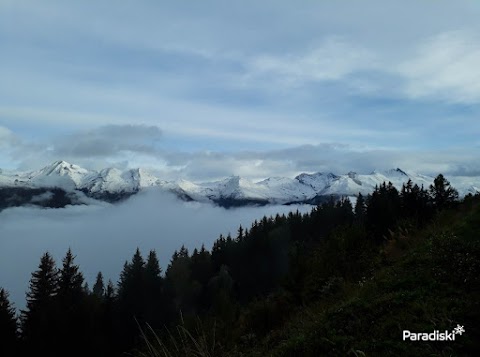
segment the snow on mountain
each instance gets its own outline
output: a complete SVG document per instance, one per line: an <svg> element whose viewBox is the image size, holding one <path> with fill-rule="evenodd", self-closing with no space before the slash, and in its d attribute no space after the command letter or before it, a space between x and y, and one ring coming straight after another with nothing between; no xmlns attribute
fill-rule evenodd
<svg viewBox="0 0 480 357"><path fill-rule="evenodd" d="M361 181L357 177L353 178L347 175L344 175L339 177L333 181L320 192L320 195L332 195L351 196L355 196L361 193L364 195L369 193L373 191L372 186L366 185Z"/></svg>
<svg viewBox="0 0 480 357"><path fill-rule="evenodd" d="M38 171L35 171L27 175L26 180L34 186L39 187L60 187L69 190L76 189L91 172L77 165L74 165L64 161L57 161L52 164L45 167Z"/></svg>
<svg viewBox="0 0 480 357"><path fill-rule="evenodd" d="M321 173L317 173L311 174L303 173L294 178L303 185L310 186L314 191L319 192L330 186L333 182L339 179L340 177L332 173L326 173L328 174Z"/></svg>
<svg viewBox="0 0 480 357"><path fill-rule="evenodd" d="M145 170L140 168L136 168L138 169L132 169L128 171L131 176L131 177L134 182L138 182L138 189L158 186L161 184L161 180L152 174Z"/></svg>
<svg viewBox="0 0 480 357"><path fill-rule="evenodd" d="M250 180L245 179L238 176L234 176L227 179L220 183L218 191L220 193L220 197L224 198L228 197L229 198L246 199L244 198L265 199L269 199L262 192L258 190L258 186Z"/></svg>
<svg viewBox="0 0 480 357"><path fill-rule="evenodd" d="M118 193L122 192L127 193L134 193L143 188L159 186L161 182L159 179L142 169L132 169L124 171L114 168L107 168L94 175L87 176L85 181L78 185L79 189L87 190L87 192L97 193L101 192Z"/></svg>
<svg viewBox="0 0 480 357"><path fill-rule="evenodd" d="M211 199L215 200L228 198L235 199L245 199L264 200L268 200L268 196L260 189L256 183L238 176L232 176L220 181L203 183L198 186L202 188L199 192L203 192L203 195Z"/></svg>
<svg viewBox="0 0 480 357"><path fill-rule="evenodd" d="M0 169L0 187L9 187L20 186L24 184L26 184L23 179L19 174L10 172L6 172Z"/></svg>
<svg viewBox="0 0 480 357"><path fill-rule="evenodd" d="M263 180L257 183L257 187L262 190L263 194L275 203L296 202L308 200L316 195L316 191L312 186L299 183L299 181L295 179L284 178L280 177L274 177Z"/></svg>
<svg viewBox="0 0 480 357"><path fill-rule="evenodd" d="M410 179L414 183L428 188L435 178L411 172L406 172L398 168L384 171L375 171L370 174L359 174L352 172L341 175L330 173L303 173L292 179L283 177L273 177L257 182L236 176L229 177L223 180L211 182L197 183L185 180L171 181L164 181L144 169L131 169L123 171L115 168L107 168L97 172L63 161L57 161L39 170L27 173L4 172L0 170L0 187L41 187L45 188L60 187L67 191L80 190L93 197L100 198L104 195L129 195L150 187L154 187L174 193L184 200L205 201L211 201L221 204L234 201L249 203L269 203L284 204L294 202L310 202L317 197L334 195L355 197L359 193L367 195L384 182L390 182L400 190L402 184ZM480 191L480 177L467 177L453 176L447 178L458 191L461 197L469 193L475 194Z"/></svg>
<svg viewBox="0 0 480 357"><path fill-rule="evenodd" d="M457 189L460 197L462 197L470 193L475 194L480 192L480 178L476 177L466 176L453 176L451 177L447 178L450 182L453 187Z"/></svg>
<svg viewBox="0 0 480 357"><path fill-rule="evenodd" d="M119 169L113 168L102 169L97 175L91 175L83 182L77 188L86 190L92 193L105 192L135 192L136 183L127 173L127 175Z"/></svg>

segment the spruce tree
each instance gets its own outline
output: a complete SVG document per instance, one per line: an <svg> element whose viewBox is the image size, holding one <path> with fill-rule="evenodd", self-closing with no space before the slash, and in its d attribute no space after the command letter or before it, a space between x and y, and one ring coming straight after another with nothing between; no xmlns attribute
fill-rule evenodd
<svg viewBox="0 0 480 357"><path fill-rule="evenodd" d="M384 240L388 234L389 229L393 229L398 220L401 207L400 197L398 191L390 181L387 185L385 182L383 184L376 188L374 192L368 197L366 217L367 228L377 242L380 242Z"/></svg>
<svg viewBox="0 0 480 357"><path fill-rule="evenodd" d="M150 250L145 267L145 320L153 327L162 327L165 323L166 309L163 293L163 279L161 275L162 271L155 250Z"/></svg>
<svg viewBox="0 0 480 357"><path fill-rule="evenodd" d="M15 356L18 348L17 321L15 314L15 309L11 304L8 298L8 293L2 288L0 288L0 337L1 341L0 346L0 356Z"/></svg>
<svg viewBox="0 0 480 357"><path fill-rule="evenodd" d="M155 250L151 250L149 253L145 267L145 273L146 279L152 282L156 282L158 283L161 279L161 273L162 271L160 267L156 252Z"/></svg>
<svg viewBox="0 0 480 357"><path fill-rule="evenodd" d="M63 262L62 268L59 272L58 288L58 295L59 299L77 299L83 296L84 289L83 285L84 281L83 274L79 271L79 266L74 264L74 256L69 248L65 257L62 262Z"/></svg>
<svg viewBox="0 0 480 357"><path fill-rule="evenodd" d="M176 314L180 311L187 313L192 312L193 306L192 302L199 289L195 289L192 285L191 276L191 258L186 247L182 246L179 252L173 255L170 263L166 271L166 288L174 306L173 308Z"/></svg>
<svg viewBox="0 0 480 357"><path fill-rule="evenodd" d="M27 293L27 299L26 310L21 311L21 327L23 339L26 345L27 354L34 355L52 355L51 347L57 345L57 334L56 328L55 300L58 290L58 272L56 268L55 263L51 255L47 252L42 256L38 270L32 273L32 277L30 281L30 287Z"/></svg>
<svg viewBox="0 0 480 357"><path fill-rule="evenodd" d="M121 272L120 279L118 286L118 292L119 324L116 326L118 329L117 333L121 342L121 347L124 351L129 349L134 346L135 339L138 335L138 327L137 323L143 324L146 310L145 301L146 288L145 287L145 262L138 247L130 263L125 262L123 271Z"/></svg>
<svg viewBox="0 0 480 357"><path fill-rule="evenodd" d="M357 199L355 206L354 212L355 214L355 218L356 222L361 223L365 222L366 210L365 199L361 193L359 193Z"/></svg>
<svg viewBox="0 0 480 357"><path fill-rule="evenodd" d="M429 190L430 196L432 200L435 207L440 210L447 207L451 206L454 202L458 200L458 191L452 187L449 181L441 174L440 174L434 179L434 183L430 186Z"/></svg>
<svg viewBox="0 0 480 357"><path fill-rule="evenodd" d="M93 294L99 298L103 298L105 294L105 288L103 278L103 276L101 272L98 272L96 279L96 281L93 287Z"/></svg>
<svg viewBox="0 0 480 357"><path fill-rule="evenodd" d="M115 327L119 317L116 310L116 305L117 299L115 286L111 280L108 280L103 298L103 314L100 320L100 324L102 329L102 335L104 339L105 351L106 356L114 355L114 351L123 352L117 341L119 335L116 331Z"/></svg>
<svg viewBox="0 0 480 357"><path fill-rule="evenodd" d="M89 330L88 325L90 312L87 308L86 293L84 285L84 280L83 275L80 271L79 266L74 263L75 257L69 248L62 262L62 268L59 272L58 287L56 302L58 329L57 333L60 340L59 346L62 353L71 348L73 349L67 353L71 356L81 356L86 354L88 349L88 345L92 340L89 336Z"/></svg>
<svg viewBox="0 0 480 357"><path fill-rule="evenodd" d="M110 302L113 304L114 300L115 302L116 295L115 288L113 282L110 280L109 280L106 287L104 296L106 301L106 302Z"/></svg>
<svg viewBox="0 0 480 357"><path fill-rule="evenodd" d="M210 252L206 250L203 244L200 251L195 250L191 258L191 279L196 282L201 286L201 292L197 302L197 309L202 310L206 310L209 306L208 282L209 282L213 275L213 269Z"/></svg>
<svg viewBox="0 0 480 357"><path fill-rule="evenodd" d="M237 241L241 242L243 240L244 236L244 230L242 226L243 225L240 225L237 232ZM278 213L277 216L278 217L279 217Z"/></svg>
<svg viewBox="0 0 480 357"><path fill-rule="evenodd" d="M144 299L140 297L144 292L145 266L145 262L140 252L138 247L130 263L126 262L120 276L120 280L118 286L118 296L119 300L129 304L132 309L138 312L143 308L142 303Z"/></svg>

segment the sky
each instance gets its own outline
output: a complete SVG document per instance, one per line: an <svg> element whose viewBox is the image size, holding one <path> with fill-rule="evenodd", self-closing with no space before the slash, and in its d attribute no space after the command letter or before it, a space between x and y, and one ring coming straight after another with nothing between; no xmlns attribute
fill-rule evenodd
<svg viewBox="0 0 480 357"><path fill-rule="evenodd" d="M288 1L278 0L246 1L74 0L0 0L0 168L14 170L37 169L60 158L94 170L108 166L150 168L166 179L214 180L235 174L256 180L271 176L292 177L298 173L323 171L341 173L356 171L362 173L395 167L427 174L480 175L480 65L480 2L473 0L448 1L444 0Z"/></svg>

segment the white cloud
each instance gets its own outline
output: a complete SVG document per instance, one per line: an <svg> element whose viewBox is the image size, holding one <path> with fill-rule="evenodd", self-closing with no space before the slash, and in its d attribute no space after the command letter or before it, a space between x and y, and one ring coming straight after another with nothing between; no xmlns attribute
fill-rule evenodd
<svg viewBox="0 0 480 357"><path fill-rule="evenodd" d="M2 148L8 147L18 141L18 139L14 134L12 131L5 127L1 126L0 127L0 147L4 147Z"/></svg>
<svg viewBox="0 0 480 357"><path fill-rule="evenodd" d="M77 158L105 157L122 155L126 152L134 152L144 154L154 154L156 150L155 144L159 141L162 135L161 131L157 126L135 125L106 125L92 130L75 133L53 143L51 150L53 155L61 157L79 157Z"/></svg>
<svg viewBox="0 0 480 357"><path fill-rule="evenodd" d="M405 46L403 51L395 51L395 57L383 49L375 48L371 49L353 42L353 37L344 39L331 37L324 41L321 45L310 51L285 55L266 55L258 56L249 61L247 79L252 83L266 81L270 87L272 82L280 85L280 91L290 87L297 87L314 82L337 82L362 94L375 95L382 93L394 97L421 100L425 99L445 102L473 104L480 102L480 36L470 31L458 31L439 32ZM274 85L271 90L277 90Z"/></svg>
<svg viewBox="0 0 480 357"><path fill-rule="evenodd" d="M427 98L436 100L440 98L448 102L467 103L480 103L480 36L463 31L454 31L440 34L426 41L418 50L412 58L400 64L398 71L406 80L405 92L410 98L417 99Z"/></svg>
<svg viewBox="0 0 480 357"><path fill-rule="evenodd" d="M304 82L319 81L334 81L343 80L349 75L355 72L365 70L369 70L376 67L376 59L374 54L370 51L358 45L354 45L339 38L332 37L327 39L318 47L303 54L274 55L262 55L252 59L249 64L249 72L248 77L258 77L262 78L266 77L280 83L295 86L303 84Z"/></svg>

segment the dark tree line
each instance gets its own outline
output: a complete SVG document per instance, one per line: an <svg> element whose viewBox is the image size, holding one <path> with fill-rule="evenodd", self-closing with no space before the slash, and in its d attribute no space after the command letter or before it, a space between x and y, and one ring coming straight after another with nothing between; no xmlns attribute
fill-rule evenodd
<svg viewBox="0 0 480 357"><path fill-rule="evenodd" d="M353 208L350 199L330 200L316 207L309 214L292 213L256 220L248 230L240 226L235 236L219 236L210 251L203 246L190 253L184 245L174 253L163 275L155 250L150 251L145 260L138 248L130 261L125 263L117 285L104 281L102 273L98 273L93 289L89 289L71 251L67 252L59 269L48 252L43 255L37 270L32 273L25 311L21 311L18 320L5 290L0 289L0 355L97 356L118 356L141 345L139 329L147 324L156 331L177 324L180 314L183 320L201 316L204 320L215 319L221 332L219 337L228 342L232 324L261 336L287 316L289 304L304 304L332 291L338 279L356 279L370 269L369 253L385 241L390 231L403 224L420 227L429 221L437 211L456 205L458 193L443 176L439 174L428 190L409 181L399 191L389 182L376 187L373 193L365 197L359 194ZM268 297L269 304L258 302Z"/></svg>
<svg viewBox="0 0 480 357"><path fill-rule="evenodd" d="M0 187L0 211L7 208L27 205L31 205L54 208L62 208L67 205L74 204L75 200L64 190L60 188L37 188L15 187Z"/></svg>
<svg viewBox="0 0 480 357"><path fill-rule="evenodd" d="M0 334L2 343L0 343L0 356L6 356L10 355L19 349L18 343L17 320L15 314L15 310L8 298L8 293L2 288L0 291Z"/></svg>

